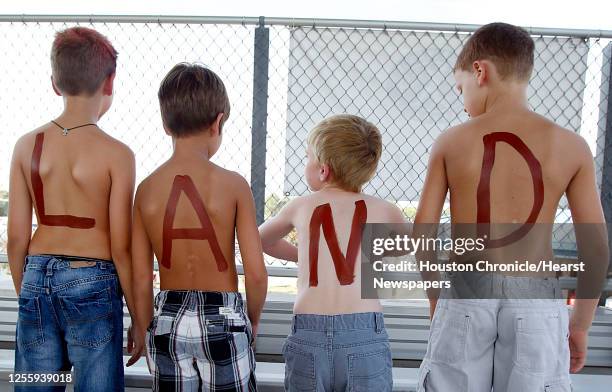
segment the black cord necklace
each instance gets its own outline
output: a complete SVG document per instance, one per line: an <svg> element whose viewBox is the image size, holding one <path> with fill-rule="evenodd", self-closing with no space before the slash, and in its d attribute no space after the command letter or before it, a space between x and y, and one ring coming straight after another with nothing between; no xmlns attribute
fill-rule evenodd
<svg viewBox="0 0 612 392"><path fill-rule="evenodd" d="M97 126L97 124L95 123L89 123L73 127L69 128L64 127L55 121L51 120L51 122L57 126L62 129L62 134L63 136L67 136L69 132L70 131L79 128L87 126Z"/></svg>

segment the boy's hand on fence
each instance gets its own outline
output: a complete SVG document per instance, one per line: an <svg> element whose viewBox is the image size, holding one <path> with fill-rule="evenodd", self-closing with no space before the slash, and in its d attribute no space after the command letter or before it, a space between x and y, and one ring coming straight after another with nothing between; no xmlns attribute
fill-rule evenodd
<svg viewBox="0 0 612 392"><path fill-rule="evenodd" d="M570 372L575 373L579 372L583 367L585 363L587 351L588 335L588 330L574 329L570 328L569 338L570 360Z"/></svg>
<svg viewBox="0 0 612 392"><path fill-rule="evenodd" d="M128 330L128 336L127 351L132 354L128 361L126 365L127 367L131 366L138 361L142 354L144 350L144 335L139 327L132 322Z"/></svg>

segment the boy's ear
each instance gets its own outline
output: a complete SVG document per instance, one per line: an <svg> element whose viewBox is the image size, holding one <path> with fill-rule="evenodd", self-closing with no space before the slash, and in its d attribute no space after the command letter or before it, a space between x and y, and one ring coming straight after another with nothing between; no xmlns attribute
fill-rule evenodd
<svg viewBox="0 0 612 392"><path fill-rule="evenodd" d="M329 165L327 164L321 164L320 167L319 174L319 178L321 182L326 182L330 180L331 180L331 169Z"/></svg>
<svg viewBox="0 0 612 392"><path fill-rule="evenodd" d="M61 92L59 90L55 84L53 77L52 75L50 78L51 79L52 87L57 96L62 96Z"/></svg>
<svg viewBox="0 0 612 392"><path fill-rule="evenodd" d="M223 121L224 113L219 113L211 126L211 136L214 136L222 134L221 133Z"/></svg>
<svg viewBox="0 0 612 392"><path fill-rule="evenodd" d="M478 85L481 87L487 82L489 78L490 66L489 62L485 61L478 60L473 62L472 67L477 80Z"/></svg>
<svg viewBox="0 0 612 392"><path fill-rule="evenodd" d="M110 75L104 80L102 90L103 95L109 96L113 95L115 73L113 73Z"/></svg>

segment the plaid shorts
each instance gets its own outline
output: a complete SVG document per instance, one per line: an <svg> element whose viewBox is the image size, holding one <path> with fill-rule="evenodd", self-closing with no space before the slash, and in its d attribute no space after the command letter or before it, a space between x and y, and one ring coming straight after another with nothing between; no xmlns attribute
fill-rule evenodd
<svg viewBox="0 0 612 392"><path fill-rule="evenodd" d="M255 368L255 359L252 347L253 337L250 323L245 313L241 294L231 292L175 291L160 291L155 298L155 310L154 317L147 331L147 358L151 371L154 376L153 391L179 391L183 392L202 391L256 391Z"/></svg>

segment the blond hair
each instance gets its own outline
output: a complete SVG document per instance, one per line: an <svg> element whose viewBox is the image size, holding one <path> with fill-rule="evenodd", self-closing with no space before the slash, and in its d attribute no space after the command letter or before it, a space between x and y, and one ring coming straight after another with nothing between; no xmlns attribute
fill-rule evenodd
<svg viewBox="0 0 612 392"><path fill-rule="evenodd" d="M375 173L382 150L382 137L376 126L364 119L354 115L342 114L332 116L323 120L314 127L308 137L308 143L314 156L319 163L329 165L334 177L334 183L345 190L356 192L360 192L363 185L372 178Z"/></svg>

